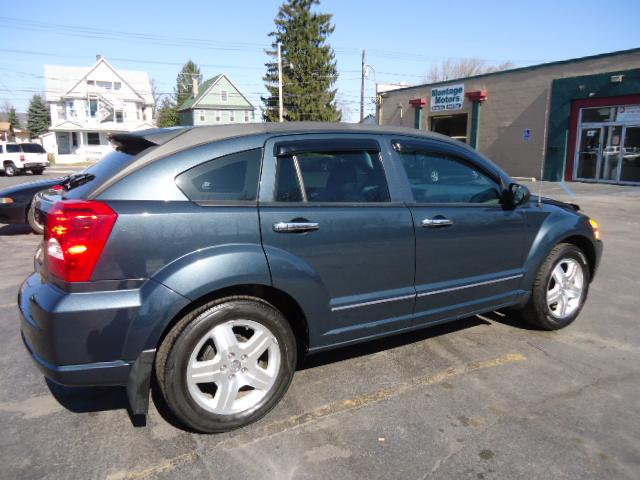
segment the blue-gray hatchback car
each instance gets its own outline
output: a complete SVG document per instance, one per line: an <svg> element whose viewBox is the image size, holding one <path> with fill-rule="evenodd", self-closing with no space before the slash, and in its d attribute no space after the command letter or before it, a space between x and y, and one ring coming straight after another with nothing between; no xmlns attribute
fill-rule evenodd
<svg viewBox="0 0 640 480"><path fill-rule="evenodd" d="M64 385L125 385L133 413L146 414L153 374L168 408L186 427L203 432L219 432L246 425L267 413L285 395L300 355L408 331L506 307L518 310L527 321L542 329L558 329L574 321L584 304L602 252L597 223L569 204L534 197L493 163L460 142L438 135L407 129L338 124L293 123L149 130L111 136L118 149L105 159L94 179L63 192L58 203L39 215L45 225L44 243L36 256L35 271L22 285L19 296L24 344L45 376Z"/></svg>

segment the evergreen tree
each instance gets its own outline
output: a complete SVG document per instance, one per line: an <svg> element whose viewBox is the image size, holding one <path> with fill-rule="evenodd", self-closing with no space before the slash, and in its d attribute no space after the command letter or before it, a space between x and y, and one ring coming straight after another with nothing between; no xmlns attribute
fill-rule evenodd
<svg viewBox="0 0 640 480"><path fill-rule="evenodd" d="M277 42L282 44L284 118L288 121L340 121L341 114L335 103L336 90L332 88L337 79L337 66L333 49L327 43L328 36L335 30L331 22L332 15L312 12L312 7L319 4L319 0L287 0L280 8L275 20L275 31L269 34L273 39L272 50L265 52L275 60L265 64L267 71L263 79L269 95L262 98L263 105L263 117L265 121L278 121L278 85Z"/></svg>
<svg viewBox="0 0 640 480"><path fill-rule="evenodd" d="M48 107L40 95L34 94L30 102L28 110L28 115L27 128L33 137L37 136L47 132L50 125L50 113Z"/></svg>
<svg viewBox="0 0 640 480"><path fill-rule="evenodd" d="M169 127L176 126L180 124L180 120L178 112L175 104L169 96L165 96L160 103L160 105L157 111L156 122L159 127Z"/></svg>
<svg viewBox="0 0 640 480"><path fill-rule="evenodd" d="M14 129L20 129L21 127L20 122L16 113L16 112L15 108L11 107L8 113L8 121Z"/></svg>
<svg viewBox="0 0 640 480"><path fill-rule="evenodd" d="M183 66L176 79L176 86L174 90L176 107L178 107L193 95L193 78L197 80L198 84L202 84L202 76L199 68L193 61L189 60Z"/></svg>

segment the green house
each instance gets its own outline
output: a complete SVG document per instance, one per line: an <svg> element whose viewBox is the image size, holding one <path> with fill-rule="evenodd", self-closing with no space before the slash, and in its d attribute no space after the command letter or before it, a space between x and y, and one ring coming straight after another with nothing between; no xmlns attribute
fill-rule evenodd
<svg viewBox="0 0 640 480"><path fill-rule="evenodd" d="M225 124L236 123L249 123L255 121L255 108L230 79L224 74L219 74L200 85L193 97L188 99L178 107L181 125L190 126Z"/></svg>

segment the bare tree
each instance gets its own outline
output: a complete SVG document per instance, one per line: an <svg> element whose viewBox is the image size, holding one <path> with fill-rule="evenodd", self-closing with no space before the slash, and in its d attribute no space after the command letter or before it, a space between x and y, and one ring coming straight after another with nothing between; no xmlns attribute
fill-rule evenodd
<svg viewBox="0 0 640 480"><path fill-rule="evenodd" d="M150 79L151 89L151 93L153 101L152 112L152 118L156 119L156 116L161 99L161 96L155 79Z"/></svg>
<svg viewBox="0 0 640 480"><path fill-rule="evenodd" d="M506 70L515 66L511 61L506 61L496 65L488 65L485 59L474 57L468 57L455 60L451 59L444 60L439 64L432 64L426 76L427 82L439 82L453 79L470 77L471 76Z"/></svg>

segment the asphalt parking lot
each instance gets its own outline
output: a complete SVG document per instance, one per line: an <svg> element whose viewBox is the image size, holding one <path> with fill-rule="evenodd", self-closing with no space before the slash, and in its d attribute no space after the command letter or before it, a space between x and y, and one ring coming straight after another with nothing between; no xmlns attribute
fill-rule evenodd
<svg viewBox="0 0 640 480"><path fill-rule="evenodd" d="M559 332L534 331L504 312L469 318L459 322L309 358L298 372L284 401L265 418L245 429L222 435L199 435L176 429L161 408L152 407L146 427L134 427L125 408L123 389L71 389L47 384L29 358L20 339L16 297L20 283L32 270L32 256L40 239L23 226L0 226L0 478L128 479L193 477L218 479L315 478L487 479L636 478L640 476L640 333L638 282L640 275L640 188L603 185L569 184L576 194L572 200L600 222L605 244L604 257L582 314L572 326ZM568 194L556 184L544 184L545 195L568 200ZM27 181L32 177L0 178L0 189L11 183ZM531 184L534 194L541 184Z"/></svg>

